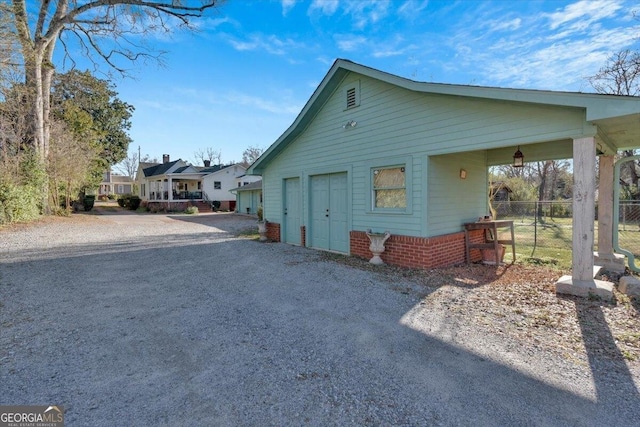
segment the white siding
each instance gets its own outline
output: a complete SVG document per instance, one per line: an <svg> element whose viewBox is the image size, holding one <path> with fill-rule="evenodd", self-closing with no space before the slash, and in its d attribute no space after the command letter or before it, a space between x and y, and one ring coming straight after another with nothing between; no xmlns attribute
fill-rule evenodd
<svg viewBox="0 0 640 427"><path fill-rule="evenodd" d="M228 191L237 187L237 177L245 173L245 169L237 165L233 165L223 169L207 175L203 176L203 190L206 194L208 199L214 201L233 201L237 199L234 193ZM215 182L217 181L221 183L221 189L215 189Z"/></svg>

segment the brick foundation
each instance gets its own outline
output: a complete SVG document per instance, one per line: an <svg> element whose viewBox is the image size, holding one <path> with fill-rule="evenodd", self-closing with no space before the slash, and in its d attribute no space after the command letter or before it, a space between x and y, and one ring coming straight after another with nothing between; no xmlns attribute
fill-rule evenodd
<svg viewBox="0 0 640 427"><path fill-rule="evenodd" d="M280 225L279 223L267 222L267 238L272 241L275 242L280 242Z"/></svg>
<svg viewBox="0 0 640 427"><path fill-rule="evenodd" d="M385 251L381 256L384 262L393 265L412 268L429 268L442 267L465 263L465 243L464 232L450 234L428 238L397 235L392 235L385 243ZM365 232L359 231L350 231L350 247L351 255L369 259L373 256L369 248L370 242ZM479 230L470 233L471 243L483 243L483 232ZM480 250L474 249L471 253L471 261L478 261L482 258Z"/></svg>

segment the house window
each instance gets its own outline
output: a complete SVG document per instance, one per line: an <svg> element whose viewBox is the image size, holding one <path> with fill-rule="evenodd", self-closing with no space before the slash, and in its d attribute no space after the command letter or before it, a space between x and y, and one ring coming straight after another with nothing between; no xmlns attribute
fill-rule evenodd
<svg viewBox="0 0 640 427"><path fill-rule="evenodd" d="M118 193L120 194L124 194L124 186L121 184L119 184L118 187Z"/></svg>
<svg viewBox="0 0 640 427"><path fill-rule="evenodd" d="M406 192L406 175L404 166L398 166L396 167L374 168L372 172L373 206L374 209L378 208L403 209L407 207Z"/></svg>
<svg viewBox="0 0 640 427"><path fill-rule="evenodd" d="M222 186L221 187L221 182L219 181L214 181L214 189L219 190L220 190Z"/></svg>
<svg viewBox="0 0 640 427"><path fill-rule="evenodd" d="M356 81L351 85L346 88L345 93L345 110L356 107L360 105L360 82Z"/></svg>
<svg viewBox="0 0 640 427"><path fill-rule="evenodd" d="M198 181L197 184L197 190L201 190L202 189L202 185L201 181ZM186 184L185 185L186 187Z"/></svg>
<svg viewBox="0 0 640 427"><path fill-rule="evenodd" d="M142 197L146 197L146 184L142 183L144 184L141 184L141 195Z"/></svg>
<svg viewBox="0 0 640 427"><path fill-rule="evenodd" d="M245 186L249 184L249 182L243 182L244 187Z"/></svg>

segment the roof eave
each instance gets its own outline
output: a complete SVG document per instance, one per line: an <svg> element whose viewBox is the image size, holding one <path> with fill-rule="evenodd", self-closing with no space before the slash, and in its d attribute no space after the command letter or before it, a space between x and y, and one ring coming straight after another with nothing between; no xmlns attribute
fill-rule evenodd
<svg viewBox="0 0 640 427"><path fill-rule="evenodd" d="M554 106L584 109L586 121L592 121L615 117L640 114L640 98L590 93L562 92L539 90L489 87L418 82L342 59L337 59L289 128L247 169L246 173L250 175L262 175L268 163L280 153L303 132L345 77L352 72L383 81L412 91L470 98L480 98L503 101L530 103Z"/></svg>

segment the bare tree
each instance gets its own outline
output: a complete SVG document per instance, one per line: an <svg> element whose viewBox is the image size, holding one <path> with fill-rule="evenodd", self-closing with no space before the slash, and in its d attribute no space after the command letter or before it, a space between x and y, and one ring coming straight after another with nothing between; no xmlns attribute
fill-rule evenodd
<svg viewBox="0 0 640 427"><path fill-rule="evenodd" d="M3 1L0 4L0 84L5 85L7 77L16 73L19 67L19 57L20 49L15 29L11 18L12 16L10 5Z"/></svg>
<svg viewBox="0 0 640 427"><path fill-rule="evenodd" d="M640 53L627 50L623 50L609 57L606 64L599 70L597 74L587 79L593 87L598 93L606 94L636 96L640 94ZM637 162L627 162L623 171L623 179L627 185L636 189L636 194L632 195L633 199L640 198L636 188L640 176L637 169ZM629 157L635 155L634 150L626 150L622 152L624 157Z"/></svg>
<svg viewBox="0 0 640 427"><path fill-rule="evenodd" d="M138 153L133 152L119 163L115 167L116 170L124 175L134 179L137 173L138 168L139 164Z"/></svg>
<svg viewBox="0 0 640 427"><path fill-rule="evenodd" d="M199 149L194 152L195 162L193 163L200 164L204 164L207 160L212 164L221 164L222 160L221 151L217 150L212 147L208 147L205 149Z"/></svg>
<svg viewBox="0 0 640 427"><path fill-rule="evenodd" d="M245 167L248 167L260 157L264 151L264 149L256 146L251 146L244 150L241 164Z"/></svg>
<svg viewBox="0 0 640 427"><path fill-rule="evenodd" d="M159 163L159 159L156 157L151 157L150 155L146 154L141 157L140 162L145 163Z"/></svg>
<svg viewBox="0 0 640 427"><path fill-rule="evenodd" d="M606 64L593 76L589 77L588 80L594 89L599 93L605 94L626 95L635 96L640 94L640 53L627 50L623 50L609 57Z"/></svg>
<svg viewBox="0 0 640 427"><path fill-rule="evenodd" d="M24 66L26 87L30 89L28 99L30 107L31 135L28 142L37 152L41 162L45 165L49 149L51 126L49 97L52 79L55 70L52 60L55 46L59 40L65 50L65 58L73 62L68 43L78 44L84 54L99 63L105 63L118 73L126 74L124 63L148 59L158 59L151 48L140 43L144 35L153 32L170 32L175 24L191 29L191 19L201 17L207 9L214 7L218 0L75 0L41 1L36 14L28 13L26 0L11 0L13 23L21 50L21 59Z"/></svg>
<svg viewBox="0 0 640 427"><path fill-rule="evenodd" d="M88 145L67 128L65 123L55 120L52 125L51 136L54 143L50 151L47 166L47 172L49 176L50 194L53 205L57 208L63 204L68 210L75 195L85 187L90 184L92 179L91 175L92 163L99 154L99 148L94 145Z"/></svg>

